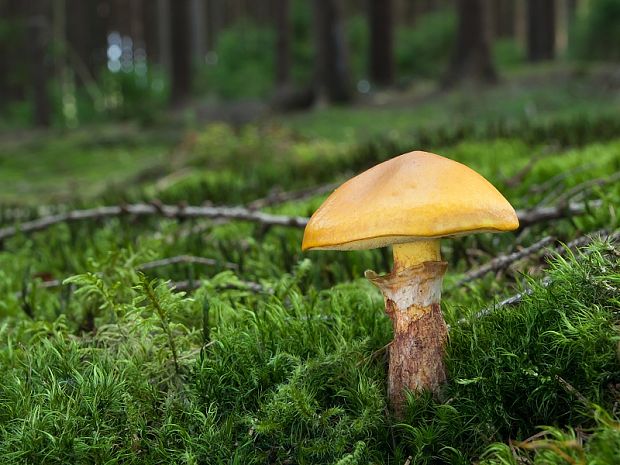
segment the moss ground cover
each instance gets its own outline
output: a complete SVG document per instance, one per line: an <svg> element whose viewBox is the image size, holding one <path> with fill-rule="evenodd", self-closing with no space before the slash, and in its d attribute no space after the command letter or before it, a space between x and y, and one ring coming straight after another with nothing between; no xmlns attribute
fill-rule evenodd
<svg viewBox="0 0 620 465"><path fill-rule="evenodd" d="M39 232L5 239L0 254L0 463L23 463L354 464L451 463L519 464L618 463L618 335L620 251L617 243L598 240L584 248L570 249L555 246L598 231L618 232L620 144L614 115L603 110L595 114L553 114L535 121L509 120L501 124L465 122L446 129L412 127L406 136L383 135L373 140L340 140L327 134L311 137L294 125L274 124L235 129L221 124L190 131L176 147L167 138L139 144L116 143L136 157L116 171L132 181L112 190L92 189L87 195L65 196L56 210L135 201L246 204L275 192L309 188L341 180L385 158L420 145L470 165L494 183L519 210L579 202L589 205L583 215L537 223L513 234L471 236L446 242L442 250L450 265L442 304L451 330L447 359L450 380L437 400L425 394L409 397L404 421L392 420L385 399L386 346L393 336L380 293L361 277L367 268L382 272L392 268L388 251L301 254L301 230L231 221L120 218L59 224ZM21 219L36 217L49 191L32 190L19 203L17 188L11 186L0 216L2 227L15 223L17 202ZM528 246L549 235L554 245L462 285L458 280L496 257ZM270 213L307 216L323 201L324 192L263 207ZM213 259L202 263L174 262L149 268L143 265L183 254ZM494 308L497 301L528 288L518 303ZM92 185L118 164L92 167ZM168 281L191 283L188 293L171 290ZM88 142L68 139L57 143L69 151ZM71 154L61 176L75 176ZM155 163L146 153L157 146L162 151ZM55 165L55 148L41 163ZM481 309L490 309L489 315L475 316Z"/></svg>

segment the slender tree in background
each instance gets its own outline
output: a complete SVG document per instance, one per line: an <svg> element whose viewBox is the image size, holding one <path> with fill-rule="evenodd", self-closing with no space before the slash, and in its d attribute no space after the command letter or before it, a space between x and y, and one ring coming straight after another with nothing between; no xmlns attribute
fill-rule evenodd
<svg viewBox="0 0 620 465"><path fill-rule="evenodd" d="M276 29L276 83L280 86L288 84L290 77L291 58L290 45L292 40L291 33L291 26L289 8L289 0L275 0L275 10L274 10Z"/></svg>
<svg viewBox="0 0 620 465"><path fill-rule="evenodd" d="M79 60L81 65L87 70L90 75L94 74L96 70L93 64L93 54L98 45L102 48L102 44L105 44L105 35L97 37L93 32L95 22L95 5L91 2L86 2L82 0L67 0L66 6L67 32L67 45L74 60ZM99 44L95 43L95 39L99 39Z"/></svg>
<svg viewBox="0 0 620 465"><path fill-rule="evenodd" d="M316 85L319 98L326 98L329 102L343 103L351 100L352 96L350 81L347 50L341 15L341 6L339 0L313 0L314 20L316 47Z"/></svg>
<svg viewBox="0 0 620 465"><path fill-rule="evenodd" d="M51 31L49 20L50 12L49 8L50 4L48 0L29 0L29 16L28 20L30 57L30 71L32 90L33 111L34 123L38 126L49 126L51 119L51 105L48 93L47 86L51 76L49 58Z"/></svg>
<svg viewBox="0 0 620 465"><path fill-rule="evenodd" d="M492 18L492 23L491 28L493 31L491 38L505 38L514 37L515 33L515 22L514 17L516 13L516 0L487 0L487 8L489 8Z"/></svg>
<svg viewBox="0 0 620 465"><path fill-rule="evenodd" d="M444 86L452 86L461 81L470 81L491 83L497 81L497 74L492 61L488 36L488 29L485 24L488 17L484 8L485 4L484 0L458 0L457 4L458 16L458 27L455 47L449 68L444 78Z"/></svg>
<svg viewBox="0 0 620 465"><path fill-rule="evenodd" d="M172 101L177 102L181 101L189 95L191 90L191 76L192 72L191 59L191 45L190 36L191 34L189 8L190 4L189 0L176 0L170 5L171 45L171 59L172 68L171 73Z"/></svg>
<svg viewBox="0 0 620 465"><path fill-rule="evenodd" d="M531 61L549 60L554 58L555 44L555 4L554 0L527 0L527 49L528 59Z"/></svg>
<svg viewBox="0 0 620 465"><path fill-rule="evenodd" d="M204 63L206 52L206 5L205 0L191 0L191 29L192 55L195 63Z"/></svg>
<svg viewBox="0 0 620 465"><path fill-rule="evenodd" d="M393 83L394 77L393 29L393 0L368 0L368 12L370 39L369 73L371 81L379 85L389 85Z"/></svg>
<svg viewBox="0 0 620 465"><path fill-rule="evenodd" d="M554 21L555 25L554 50L554 54L556 53L561 54L565 52L568 46L568 40L570 24L570 6L568 0L557 0L554 9L555 17Z"/></svg>
<svg viewBox="0 0 620 465"><path fill-rule="evenodd" d="M165 71L168 75L172 75L172 70L171 23L169 19L171 10L170 0L157 0L156 9L157 7L157 31L156 35L157 39L157 49L158 63Z"/></svg>

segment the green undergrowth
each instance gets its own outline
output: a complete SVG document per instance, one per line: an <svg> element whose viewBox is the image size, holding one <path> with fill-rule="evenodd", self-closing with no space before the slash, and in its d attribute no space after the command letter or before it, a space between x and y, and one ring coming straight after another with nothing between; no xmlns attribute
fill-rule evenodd
<svg viewBox="0 0 620 465"><path fill-rule="evenodd" d="M302 229L221 220L124 216L56 224L42 231L5 238L0 247L0 463L373 464L436 463L534 464L617 463L619 379L618 326L620 269L618 245L600 241L575 253L559 244L619 230L620 144L617 115L611 111L581 112L583 102L557 116L460 121L441 126L442 106L426 126L412 117L407 131L385 132L379 137L311 135L312 125L299 129L295 122L235 128L222 124L195 127L173 148L175 135L130 128L68 134L48 144L48 135L13 143L7 156L0 156L6 189L0 209L0 228L64 210L133 202L244 205L279 192L302 190L341 181L391 156L420 147L467 164L490 180L518 210L585 205L582 214L538 222L513 233L473 235L442 240L442 253L449 266L444 282L443 309L451 328L447 360L450 381L436 399L426 394L410 396L404 420L395 422L386 403L386 347L393 335L379 292L361 277L366 269L387 273L392 265L390 250L301 253ZM462 285L459 280L496 257L526 248L547 236L554 245ZM327 196L324 191L261 207L268 214L310 216ZM198 256L212 261L153 265L153 261L183 255ZM494 303L524 290L522 302L494 309ZM169 290L173 283L194 289L185 293ZM25 174L36 159L32 184ZM363 128L365 115L352 125Z"/></svg>
<svg viewBox="0 0 620 465"><path fill-rule="evenodd" d="M599 115L593 119L568 119L546 123L521 123L465 124L451 127L414 131L406 137L380 137L371 142L353 145L328 139L304 137L284 127L273 126L263 127L248 126L236 131L225 125L212 125L192 136L193 145L183 162L187 167L153 184L125 192L124 200L137 200L156 197L167 203L183 201L200 204L206 200L215 204L244 204L271 193L275 190L298 190L345 179L395 155L417 149L434 151L472 166L501 184L502 180L511 176L531 159L548 158L553 159L535 168L536 178L528 177L522 186L530 187L537 182L543 182L554 176L553 170L582 170L588 176L611 169L618 170L618 155L617 138L620 131L617 116L611 115L605 116ZM598 146L602 158L595 157L595 163L583 163L583 153L574 150L591 146L594 152ZM114 196L107 195L110 202L114 200ZM562 181L552 187L557 189ZM564 153L572 150L569 157Z"/></svg>
<svg viewBox="0 0 620 465"><path fill-rule="evenodd" d="M103 275L83 274L68 281L76 287L70 307L96 310L93 329L80 335L79 316L71 311L30 320L17 317L5 318L0 330L0 458L7 463L401 463L410 455L418 463L470 463L486 450L489 463L506 455L501 447L489 443L526 440L544 424L570 435L570 427L597 428L592 404L607 415L610 426L599 425L599 437L616 434L610 408L617 399L620 365L617 355L620 269L617 247L599 243L574 256L553 259L548 287L533 283L533 292L518 305L495 310L491 315L459 324L448 316L451 329L447 360L450 381L437 401L428 396L410 396L404 421L394 422L387 411L385 395L385 345L391 339L390 320L383 314L381 296L368 283L358 280L324 291L301 291L300 284L314 264L300 262L292 273L270 283L274 293L258 295L238 290L212 292L219 282L230 282L231 276L223 275L206 283L191 297L171 292L162 281L153 281L130 270L135 256L114 257L100 267ZM611 463L615 452L594 435L588 453L599 455Z"/></svg>

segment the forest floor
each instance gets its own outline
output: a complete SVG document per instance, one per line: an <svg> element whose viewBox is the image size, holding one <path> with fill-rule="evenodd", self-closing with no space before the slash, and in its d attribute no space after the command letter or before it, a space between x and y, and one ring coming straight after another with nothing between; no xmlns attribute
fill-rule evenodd
<svg viewBox="0 0 620 465"><path fill-rule="evenodd" d="M620 361L618 356L620 296L620 88L613 78L604 86L597 73L580 72L561 82L527 75L476 94L446 93L422 99L412 106L395 101L317 110L305 114L278 116L240 127L198 121L148 128L130 124L93 126L69 132L30 133L19 140L2 135L0 159L0 275L0 463L370 464L525 464L620 463ZM334 185L381 161L413 149L427 149L467 164L490 180L518 210L522 224L516 233L472 235L443 241L442 252L450 266L444 282L443 312L451 327L446 359L449 379L440 396L410 395L403 420L393 419L386 402L386 347L393 335L379 292L362 277L365 269L388 272L392 263L387 249L353 252L300 252L303 222L321 203ZM247 209L194 218L182 215L186 205L243 206ZM117 205L115 213L68 221L67 211ZM270 215L292 217L277 226Z"/></svg>

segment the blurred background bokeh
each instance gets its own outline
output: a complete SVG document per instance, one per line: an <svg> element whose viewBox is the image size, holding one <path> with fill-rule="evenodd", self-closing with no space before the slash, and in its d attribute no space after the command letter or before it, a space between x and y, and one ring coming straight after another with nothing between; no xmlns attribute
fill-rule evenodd
<svg viewBox="0 0 620 465"><path fill-rule="evenodd" d="M620 0L0 0L0 464L412 464L620 464L620 364L618 353L620 302ZM474 234L443 241L441 254L448 263L441 306L452 331L446 358L450 380L440 400L412 394L404 422L392 420L385 395L388 348L393 335L380 293L363 276L368 268L383 274L393 268L390 250L301 252L303 225L335 187L379 162L415 149L428 150L466 164L490 181L517 210L521 228L506 234Z"/></svg>
<svg viewBox="0 0 620 465"><path fill-rule="evenodd" d="M189 108L190 118L232 119L235 109L220 102L243 101L248 103L236 118L243 120L263 116L266 109L304 110L322 103L401 102L403 95L381 94L386 88L409 97L455 86L466 80L489 84L501 81L542 62L532 86L547 76L553 81L569 78L557 71L581 72L593 62L617 62L620 58L620 2L616 0L273 0L28 0L2 0L0 6L0 129L5 130L34 126L73 127L92 122L131 119L154 122L170 109ZM618 85L618 68L591 84L596 87Z"/></svg>

